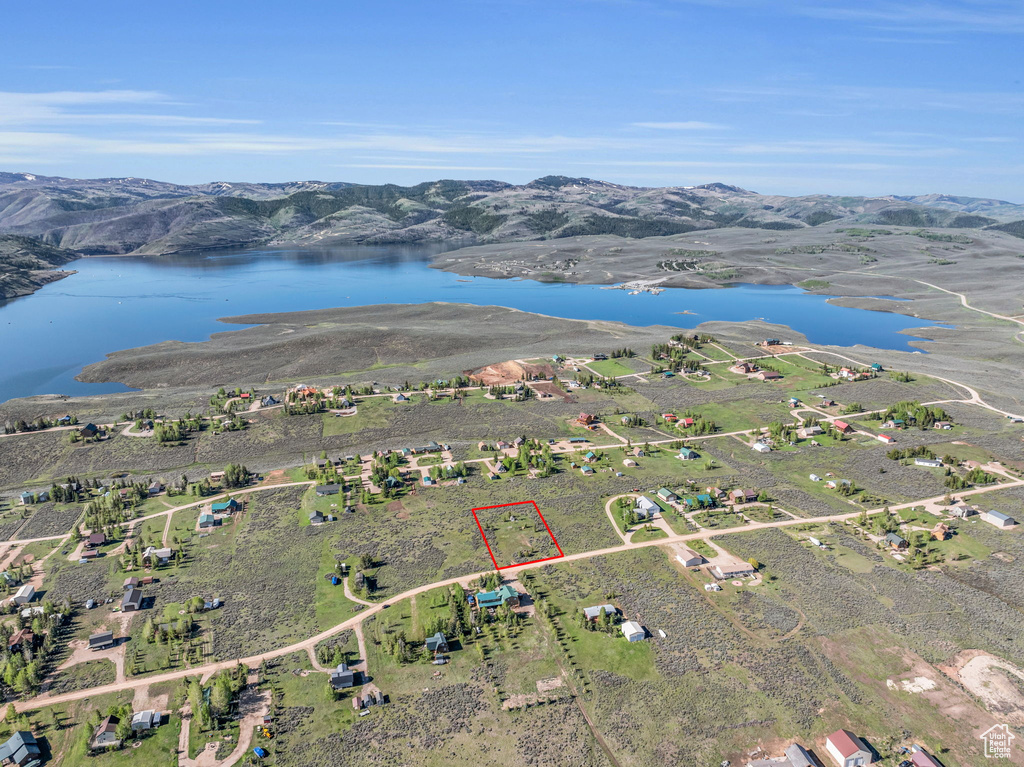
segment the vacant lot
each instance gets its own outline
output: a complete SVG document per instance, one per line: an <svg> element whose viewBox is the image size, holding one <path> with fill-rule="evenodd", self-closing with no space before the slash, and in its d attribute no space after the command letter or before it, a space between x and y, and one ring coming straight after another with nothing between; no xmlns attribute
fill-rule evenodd
<svg viewBox="0 0 1024 767"><path fill-rule="evenodd" d="M512 564L560 556L555 540L548 530L541 515L533 503L521 503L511 506L473 509L473 513L484 536L491 555L499 568Z"/></svg>

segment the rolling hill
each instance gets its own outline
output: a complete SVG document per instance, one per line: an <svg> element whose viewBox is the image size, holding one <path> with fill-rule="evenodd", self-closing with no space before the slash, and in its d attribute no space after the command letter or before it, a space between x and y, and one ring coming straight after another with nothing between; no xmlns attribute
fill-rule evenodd
<svg viewBox="0 0 1024 767"><path fill-rule="evenodd" d="M637 188L588 179L548 176L520 186L497 181L433 181L414 186L350 184L307 181L272 184L219 182L189 186L136 178L80 180L20 173L0 173L0 233L32 238L41 243L82 255L153 254L259 244L403 243L448 240L479 244L547 239L586 235L617 235L634 239L730 227L772 230L801 229L837 221L898 226L972 228L998 227L1013 234L1021 230L1024 206L1001 201L938 195L913 197L773 196L716 183L693 187Z"/></svg>

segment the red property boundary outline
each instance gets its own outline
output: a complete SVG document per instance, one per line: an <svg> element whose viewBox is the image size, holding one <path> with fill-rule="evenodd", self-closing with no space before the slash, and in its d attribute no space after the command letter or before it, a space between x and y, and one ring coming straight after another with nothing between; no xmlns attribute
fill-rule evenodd
<svg viewBox="0 0 1024 767"><path fill-rule="evenodd" d="M565 556L560 547L548 524L540 511L536 501L517 502L485 507L479 507L471 510L493 564L498 571L562 558ZM540 518L559 553L555 556L519 563L502 566L498 565L492 551L476 512L486 510L496 509L531 504Z"/></svg>

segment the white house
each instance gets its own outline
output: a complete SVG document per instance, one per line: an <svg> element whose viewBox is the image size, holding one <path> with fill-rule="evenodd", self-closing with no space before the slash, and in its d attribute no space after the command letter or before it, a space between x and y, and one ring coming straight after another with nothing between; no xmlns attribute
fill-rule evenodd
<svg viewBox="0 0 1024 767"><path fill-rule="evenodd" d="M685 567L695 567L703 564L704 558L699 554L689 549L684 549L681 553L676 555L676 559Z"/></svg>
<svg viewBox="0 0 1024 767"><path fill-rule="evenodd" d="M981 518L988 523L1000 528L1008 528L1017 524L1015 519L1003 513L993 510L991 510L981 515Z"/></svg>
<svg viewBox="0 0 1024 767"><path fill-rule="evenodd" d="M767 453L771 451L770 445L761 442L757 442L753 444L752 449L757 452L762 453Z"/></svg>
<svg viewBox="0 0 1024 767"><path fill-rule="evenodd" d="M818 482L823 481L821 477L813 473L809 475L809 479L813 482Z"/></svg>
<svg viewBox="0 0 1024 767"><path fill-rule="evenodd" d="M873 754L866 747L862 740L847 730L841 729L828 736L826 740L826 750L839 767L859 767L873 763Z"/></svg>
<svg viewBox="0 0 1024 767"><path fill-rule="evenodd" d="M752 576L756 571L754 567L746 562L740 561L736 561L730 564L726 564L716 565L710 568L711 574L718 580L726 580L748 576Z"/></svg>
<svg viewBox="0 0 1024 767"><path fill-rule="evenodd" d="M583 611L586 618L591 621L595 621L599 619L601 610L604 610L605 614L610 617L617 615L617 609L611 604L605 604L588 607L585 607Z"/></svg>
<svg viewBox="0 0 1024 767"><path fill-rule="evenodd" d="M642 496L637 499L635 509L638 516L643 519L651 519L656 512L660 511L660 507L654 502L646 496Z"/></svg>
<svg viewBox="0 0 1024 767"><path fill-rule="evenodd" d="M626 621L620 626L623 634L629 642L634 642L643 640L647 634L641 625L634 621Z"/></svg>
<svg viewBox="0 0 1024 767"><path fill-rule="evenodd" d="M174 555L174 551L170 548L162 548L158 549L152 546L148 546L143 553L143 561L148 563L152 566L159 564L167 564Z"/></svg>
<svg viewBox="0 0 1024 767"><path fill-rule="evenodd" d="M159 726L161 721L161 715L154 710L146 710L134 713L131 722L131 727L133 731L149 730Z"/></svg>
<svg viewBox="0 0 1024 767"><path fill-rule="evenodd" d="M915 458L915 465L936 468L941 468L943 465L941 460L917 457L919 458Z"/></svg>
<svg viewBox="0 0 1024 767"><path fill-rule="evenodd" d="M29 584L21 586L13 598L14 603L20 605L31 602L35 597L35 588Z"/></svg>
<svg viewBox="0 0 1024 767"><path fill-rule="evenodd" d="M952 506L948 511L951 516L959 518L966 518L974 514L975 511L972 507L965 503L961 502Z"/></svg>

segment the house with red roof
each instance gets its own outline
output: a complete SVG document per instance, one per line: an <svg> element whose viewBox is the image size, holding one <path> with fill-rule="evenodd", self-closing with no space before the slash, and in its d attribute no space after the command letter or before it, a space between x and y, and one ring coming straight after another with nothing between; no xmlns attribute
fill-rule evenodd
<svg viewBox="0 0 1024 767"><path fill-rule="evenodd" d="M919 746L916 745L913 747L914 751L910 760L914 767L944 767L939 761L925 751Z"/></svg>
<svg viewBox="0 0 1024 767"><path fill-rule="evenodd" d="M828 736L826 740L826 750L839 767L862 767L873 763L874 759L873 754L866 746L862 740L848 730L840 729Z"/></svg>

